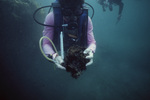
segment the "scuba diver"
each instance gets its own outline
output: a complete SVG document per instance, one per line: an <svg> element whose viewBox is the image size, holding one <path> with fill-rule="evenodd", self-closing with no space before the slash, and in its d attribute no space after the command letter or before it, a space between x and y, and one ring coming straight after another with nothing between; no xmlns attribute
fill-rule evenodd
<svg viewBox="0 0 150 100"><path fill-rule="evenodd" d="M112 11L113 9L112 5L114 4L119 6L119 9L118 16L117 20L120 21L122 14L121 16L124 4L121 0L97 0L97 1L101 6L102 4L103 11L105 12L107 7L109 7L109 10Z"/></svg>
<svg viewBox="0 0 150 100"><path fill-rule="evenodd" d="M86 48L83 53L86 55L86 59L89 59L89 62L85 64L87 66L91 65L93 62L93 54L95 53L96 47L96 43L93 32L93 27L92 22L89 16L88 15L88 8L87 10L84 6L84 0L56 0L56 3L53 4L53 11L51 12L46 16L44 24L53 26L55 27L44 26L43 35L51 39L59 50L61 49L60 46L60 34L63 33L63 40L64 54L66 53L71 46L76 45ZM54 49L52 46L52 45L48 39L43 39L43 50L46 56L51 57L54 61L55 65L56 63L57 68L63 69L65 70L66 68L62 65L64 62L64 58L54 51Z"/></svg>

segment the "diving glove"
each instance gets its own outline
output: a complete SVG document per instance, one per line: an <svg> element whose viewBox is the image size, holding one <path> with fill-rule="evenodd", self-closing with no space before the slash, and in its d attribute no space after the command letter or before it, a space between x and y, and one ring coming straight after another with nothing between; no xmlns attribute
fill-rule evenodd
<svg viewBox="0 0 150 100"><path fill-rule="evenodd" d="M65 62L64 61L61 56L60 56L56 53L55 52L52 56L55 64L56 64L57 68L59 68L65 70L67 69L61 65Z"/></svg>
<svg viewBox="0 0 150 100"><path fill-rule="evenodd" d="M83 53L87 55L86 58L86 59L90 59L90 61L85 65L87 66L91 65L93 62L93 51L91 49L87 48L88 49L85 49Z"/></svg>

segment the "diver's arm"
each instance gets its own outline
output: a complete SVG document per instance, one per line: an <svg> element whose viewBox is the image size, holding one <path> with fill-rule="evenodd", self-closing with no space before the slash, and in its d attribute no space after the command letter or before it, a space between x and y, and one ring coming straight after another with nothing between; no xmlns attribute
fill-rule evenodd
<svg viewBox="0 0 150 100"><path fill-rule="evenodd" d="M87 40L88 46L84 51L83 53L86 54L86 59L89 59L89 62L85 64L87 65L85 66L88 66L92 64L93 62L93 58L94 56L93 55L96 49L96 43L93 33L93 27L92 22L89 16L88 19L88 23L87 36Z"/></svg>
<svg viewBox="0 0 150 100"><path fill-rule="evenodd" d="M49 40L47 39L43 39L43 48L44 52L47 56L51 55L55 53L51 44ZM44 36L46 36L52 40L53 39L54 29L53 27L44 26L43 35ZM54 25L54 15L52 12L50 13L46 16L44 24L49 25Z"/></svg>
<svg viewBox="0 0 150 100"><path fill-rule="evenodd" d="M61 56L60 56L56 53L54 51L52 45L49 40L45 38L44 40L43 38L43 50L45 54L49 57L50 54L50 58L51 56L53 60L57 67L57 68L64 69L65 71L65 66L64 68L61 64L64 62ZM54 30L54 28L52 27L45 26L43 32L43 36L47 36L49 39L53 40ZM44 24L49 25L54 25L54 15L52 11L51 13L49 13L46 17Z"/></svg>
<svg viewBox="0 0 150 100"><path fill-rule="evenodd" d="M103 3L102 8L104 12L106 11L105 6Z"/></svg>
<svg viewBox="0 0 150 100"><path fill-rule="evenodd" d="M89 16L88 19L88 23L87 36L88 48L92 50L94 53L96 49L96 43L93 32L93 25L91 20Z"/></svg>
<svg viewBox="0 0 150 100"><path fill-rule="evenodd" d="M97 1L102 7L103 11L107 11L105 9L104 3L104 0L97 0Z"/></svg>
<svg viewBox="0 0 150 100"><path fill-rule="evenodd" d="M122 1L118 4L119 6L119 11L118 15L121 15L122 13L123 8L124 4Z"/></svg>
<svg viewBox="0 0 150 100"><path fill-rule="evenodd" d="M104 4L104 0L97 0L97 2L101 5L103 5Z"/></svg>

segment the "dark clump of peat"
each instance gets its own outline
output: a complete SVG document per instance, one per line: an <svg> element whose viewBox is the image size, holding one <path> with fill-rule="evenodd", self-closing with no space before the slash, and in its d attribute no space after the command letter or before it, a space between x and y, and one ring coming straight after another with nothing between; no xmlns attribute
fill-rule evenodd
<svg viewBox="0 0 150 100"><path fill-rule="evenodd" d="M65 61L64 66L66 67L66 71L69 72L71 72L72 77L77 79L81 74L82 71L86 70L86 63L90 62L89 61L89 59L84 58L87 56L83 53L85 49L86 48L82 47L76 45L71 47L70 47L67 52L67 54L65 58Z"/></svg>

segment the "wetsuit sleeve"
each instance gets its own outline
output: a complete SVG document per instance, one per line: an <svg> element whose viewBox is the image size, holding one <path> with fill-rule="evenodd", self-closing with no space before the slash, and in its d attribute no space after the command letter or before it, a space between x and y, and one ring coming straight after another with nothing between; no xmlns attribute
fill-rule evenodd
<svg viewBox="0 0 150 100"><path fill-rule="evenodd" d="M55 53L53 49L52 45L48 39L43 39L43 49L44 53L48 56L54 54ZM54 28L52 27L45 26L44 25L43 36L46 36L52 40L53 40ZM46 16L44 24L49 25L54 25L54 15L52 11L51 13L50 13Z"/></svg>
<svg viewBox="0 0 150 100"><path fill-rule="evenodd" d="M96 43L93 32L93 25L91 20L89 16L88 18L88 25L87 34L87 38L88 48L90 48L94 53L96 49Z"/></svg>

